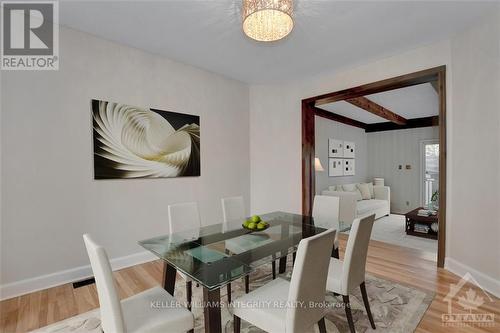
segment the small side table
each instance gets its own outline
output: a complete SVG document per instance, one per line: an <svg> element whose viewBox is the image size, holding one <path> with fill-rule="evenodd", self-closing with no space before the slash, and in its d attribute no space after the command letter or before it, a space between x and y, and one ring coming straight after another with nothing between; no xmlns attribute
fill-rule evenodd
<svg viewBox="0 0 500 333"><path fill-rule="evenodd" d="M422 216L418 215L418 211L425 208L419 207L405 214L406 225L405 230L406 228L406 234L409 235L433 239L438 239L438 234L435 230L434 232L431 227L433 223L438 223L438 216L436 215L426 216ZM415 224L421 224L429 226L429 230L427 233L419 232L415 231Z"/></svg>

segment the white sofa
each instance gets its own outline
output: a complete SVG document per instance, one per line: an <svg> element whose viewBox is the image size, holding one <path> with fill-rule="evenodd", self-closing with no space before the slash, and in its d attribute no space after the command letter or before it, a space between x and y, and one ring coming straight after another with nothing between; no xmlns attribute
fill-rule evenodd
<svg viewBox="0 0 500 333"><path fill-rule="evenodd" d="M331 186L326 190L322 191L322 195L336 196L339 197L340 204L339 219L342 221L350 223L356 218L362 218L374 214L376 219L390 214L390 187L386 186L373 186L373 197L365 200L359 200L360 196L357 192L343 190L343 187L356 187L357 184L346 184L344 185Z"/></svg>

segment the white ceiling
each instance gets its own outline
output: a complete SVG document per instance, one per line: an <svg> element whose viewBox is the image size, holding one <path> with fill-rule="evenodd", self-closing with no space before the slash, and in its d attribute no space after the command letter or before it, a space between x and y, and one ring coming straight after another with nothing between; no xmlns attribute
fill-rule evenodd
<svg viewBox="0 0 500 333"><path fill-rule="evenodd" d="M381 2L296 0L295 27L287 39L273 44L257 43L245 37L241 31L240 0L134 1L66 1L60 1L60 23L69 27L170 58L249 83L264 83L284 81L317 74L325 70L329 71L382 57L447 38L469 26L486 14L496 4L489 2L459 2L445 1L441 2L395 1Z"/></svg>
<svg viewBox="0 0 500 333"><path fill-rule="evenodd" d="M374 102L405 118L409 119L433 116L437 116L439 111L438 96L435 90L430 83L426 83L419 85L413 86L371 95L365 96ZM368 124L388 121L386 119L376 116L364 110L344 101L340 101L320 106L321 108Z"/></svg>

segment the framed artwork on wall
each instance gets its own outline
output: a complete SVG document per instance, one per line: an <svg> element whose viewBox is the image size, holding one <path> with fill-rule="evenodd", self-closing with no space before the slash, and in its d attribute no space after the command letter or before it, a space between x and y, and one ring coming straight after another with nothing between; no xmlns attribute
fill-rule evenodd
<svg viewBox="0 0 500 333"><path fill-rule="evenodd" d="M200 176L200 120L199 116L160 110L98 100L91 100L91 107L93 126L94 168L94 179L164 178Z"/></svg>
<svg viewBox="0 0 500 333"><path fill-rule="evenodd" d="M344 142L341 140L334 139L330 138L329 141L329 152L328 156L331 158L336 158L345 156L344 155L344 150L343 148Z"/></svg>
<svg viewBox="0 0 500 333"><path fill-rule="evenodd" d="M353 142L348 141L344 141L343 146L343 157L346 158L355 158L355 143Z"/></svg>
<svg viewBox="0 0 500 333"><path fill-rule="evenodd" d="M343 161L342 159L334 158L330 158L329 161L329 175L330 177L343 176Z"/></svg>
<svg viewBox="0 0 500 333"><path fill-rule="evenodd" d="M343 159L343 175L346 176L351 176L355 175L355 160L353 159Z"/></svg>

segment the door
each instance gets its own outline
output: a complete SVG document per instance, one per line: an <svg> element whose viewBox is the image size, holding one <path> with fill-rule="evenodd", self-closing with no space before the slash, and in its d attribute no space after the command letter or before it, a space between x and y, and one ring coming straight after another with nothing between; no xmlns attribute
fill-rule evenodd
<svg viewBox="0 0 500 333"><path fill-rule="evenodd" d="M437 196L439 192L439 140L426 140L421 142L421 205L426 208L430 206L429 205L433 200L432 206L437 207L438 203L437 200Z"/></svg>

